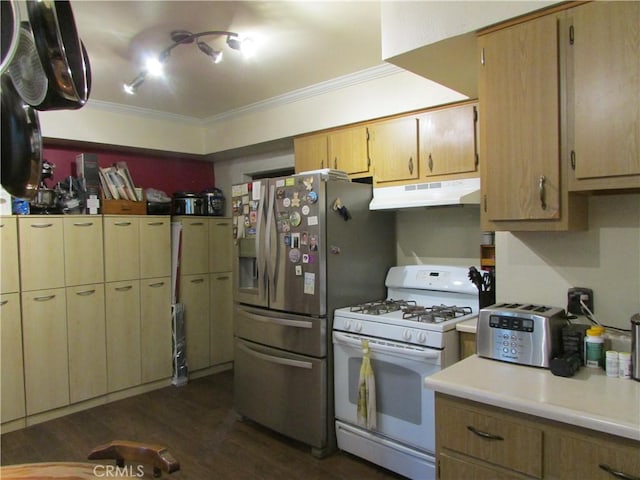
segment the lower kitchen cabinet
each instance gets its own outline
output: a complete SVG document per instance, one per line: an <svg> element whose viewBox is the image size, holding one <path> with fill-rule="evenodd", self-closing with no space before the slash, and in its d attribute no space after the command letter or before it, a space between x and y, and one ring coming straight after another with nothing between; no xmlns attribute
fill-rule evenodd
<svg viewBox="0 0 640 480"><path fill-rule="evenodd" d="M141 336L140 350L141 354L141 378L143 383L172 377L172 353L171 278L167 277L141 280L140 285L140 298L141 318L140 322Z"/></svg>
<svg viewBox="0 0 640 480"><path fill-rule="evenodd" d="M22 331L20 309L20 297L18 293L0 295L0 338L1 342L0 349L1 356L0 391L1 396L0 403L0 421L3 423L25 417L24 374L22 343Z"/></svg>
<svg viewBox="0 0 640 480"><path fill-rule="evenodd" d="M188 367L191 372L210 366L210 306L209 302L210 284L209 274L197 274L195 275L184 275L180 277L180 302L184 304L184 316L186 339L186 354Z"/></svg>
<svg viewBox="0 0 640 480"><path fill-rule="evenodd" d="M614 477L621 478L640 478L640 442L569 425L484 404L436 393L436 443L439 480L467 478L479 479L530 478L560 479L565 478L605 479Z"/></svg>
<svg viewBox="0 0 640 480"><path fill-rule="evenodd" d="M0 270L0 293L5 293L18 292L20 288L20 284L19 265L18 260L19 256L18 251L18 229L16 217L4 216L0 216L0 256L2 259L2 267Z"/></svg>
<svg viewBox="0 0 640 480"><path fill-rule="evenodd" d="M30 415L69 405L69 380L65 288L22 292L23 349L24 353L26 414Z"/></svg>
<svg viewBox="0 0 640 480"><path fill-rule="evenodd" d="M105 394L107 390L106 342L105 319L105 303L104 284L93 284L74 287L68 287L66 292L67 304L67 322L69 373L69 388L70 402L75 403Z"/></svg>
<svg viewBox="0 0 640 480"><path fill-rule="evenodd" d="M109 393L141 384L141 350L140 281L131 281L107 283L105 287L106 307L106 343L107 365L107 389Z"/></svg>
<svg viewBox="0 0 640 480"><path fill-rule="evenodd" d="M232 296L232 276L231 272L217 274L211 274L210 281L210 288L211 292L210 299L210 365L216 365L233 361L233 304L231 300Z"/></svg>

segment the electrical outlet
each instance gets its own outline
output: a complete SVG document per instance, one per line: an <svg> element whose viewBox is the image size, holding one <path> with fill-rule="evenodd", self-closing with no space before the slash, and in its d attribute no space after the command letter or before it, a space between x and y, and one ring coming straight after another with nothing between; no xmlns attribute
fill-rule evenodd
<svg viewBox="0 0 640 480"><path fill-rule="evenodd" d="M568 296L567 311L569 314L580 315L588 314L584 310L580 302L580 299L585 304L591 313L594 313L594 309L593 290L588 288L580 287L573 287L568 290Z"/></svg>

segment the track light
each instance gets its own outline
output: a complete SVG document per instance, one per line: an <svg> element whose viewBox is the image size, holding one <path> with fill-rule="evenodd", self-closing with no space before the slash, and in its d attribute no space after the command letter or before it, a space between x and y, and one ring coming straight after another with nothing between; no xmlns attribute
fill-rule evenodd
<svg viewBox="0 0 640 480"><path fill-rule="evenodd" d="M195 42L199 50L208 57L216 64L222 61L223 53L213 48L207 43L199 39L206 36L226 36L226 43L229 48L236 50L242 51L243 55L253 54L253 48L245 48L254 45L247 39L241 39L238 33L227 31L208 31L197 33L193 33L183 30L176 30L171 33L172 44L161 52L157 58L150 59L147 63L146 67L138 74L132 82L123 85L125 92L129 94L135 94L136 90L144 81L147 75L161 75L163 66L168 59L172 50L178 46L193 43Z"/></svg>

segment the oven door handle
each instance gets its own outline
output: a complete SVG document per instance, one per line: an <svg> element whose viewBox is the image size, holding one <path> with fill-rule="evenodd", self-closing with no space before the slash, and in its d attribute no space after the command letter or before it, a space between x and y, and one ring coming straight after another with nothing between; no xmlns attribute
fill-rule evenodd
<svg viewBox="0 0 640 480"><path fill-rule="evenodd" d="M308 329L313 328L313 323L309 321L295 320L283 319L281 318L267 317L250 313L248 312L243 312L243 315L255 321L274 324L282 326L300 328L304 328Z"/></svg>
<svg viewBox="0 0 640 480"><path fill-rule="evenodd" d="M258 352L250 348L243 344L237 344L237 348L241 349L246 353L252 356L269 362L278 364L297 368L312 369L314 365L310 362L307 362L279 357Z"/></svg>
<svg viewBox="0 0 640 480"><path fill-rule="evenodd" d="M394 345L389 342L382 341L368 337L364 337L356 336L340 332L334 331L333 334L334 343L343 344L360 349L362 348L361 339L367 339L369 343L369 348L371 352L382 352L400 354L404 356L409 356L414 358L436 360L440 358L441 350L417 347L408 348Z"/></svg>

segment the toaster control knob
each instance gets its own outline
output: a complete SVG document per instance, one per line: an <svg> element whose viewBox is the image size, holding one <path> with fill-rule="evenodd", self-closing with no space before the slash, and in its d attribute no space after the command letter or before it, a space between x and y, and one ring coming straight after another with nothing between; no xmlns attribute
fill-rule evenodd
<svg viewBox="0 0 640 480"><path fill-rule="evenodd" d="M356 322L354 326L354 330L357 332L361 332L362 330L362 322Z"/></svg>
<svg viewBox="0 0 640 480"><path fill-rule="evenodd" d="M407 341L411 340L412 334L412 333L409 329L405 329L403 333L403 339Z"/></svg>
<svg viewBox="0 0 640 480"><path fill-rule="evenodd" d="M351 328L351 321L349 320L345 320L344 325L344 329L346 330L350 330Z"/></svg>
<svg viewBox="0 0 640 480"><path fill-rule="evenodd" d="M422 332L421 331L418 335L418 341L421 343L426 343L427 337L426 333Z"/></svg>

